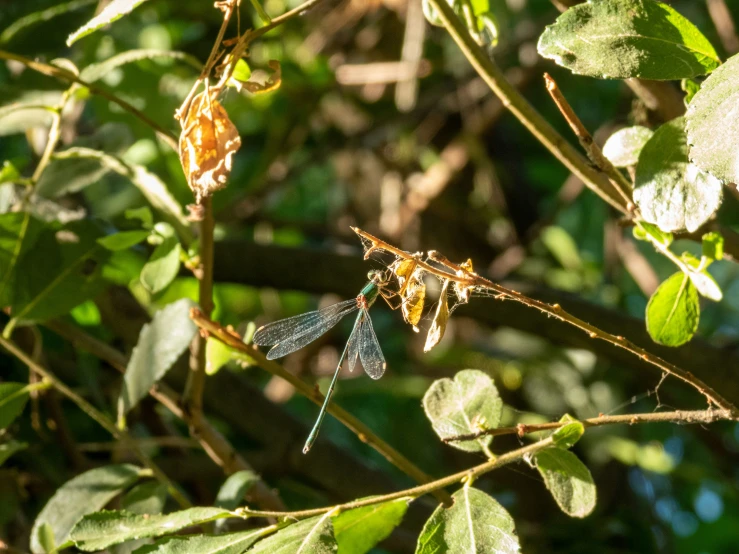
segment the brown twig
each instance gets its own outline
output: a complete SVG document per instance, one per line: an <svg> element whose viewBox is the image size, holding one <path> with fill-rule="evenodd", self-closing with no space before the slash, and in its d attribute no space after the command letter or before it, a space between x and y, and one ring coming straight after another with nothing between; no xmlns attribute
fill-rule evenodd
<svg viewBox="0 0 739 554"><path fill-rule="evenodd" d="M683 424L706 424L721 420L731 420L732 416L730 412L723 410L709 409L705 410L659 412L638 414L604 415L594 418L590 418L580 421L585 428L616 424L627 424L631 425L641 423L669 422ZM492 429L483 429L478 432L448 437L441 439L446 443L479 439L483 436L494 436L516 434L521 437L527 434L543 431L559 429L570 422L560 421L536 424L525 424L521 423L515 426Z"/></svg>
<svg viewBox="0 0 739 554"><path fill-rule="evenodd" d="M591 338L603 340L630 352L646 362L687 383L700 392L709 402L723 410L730 412L733 418L739 419L739 410L730 402L709 386L692 374L634 344L622 336L606 332L568 313L558 304L551 305L502 286L469 271L450 261L438 252L430 251L428 255L429 259L445 267L441 269L421 260L418 261L418 267L430 274L457 283L462 287L491 293L501 299L511 299L585 331ZM370 243L370 247L365 251L365 259L375 250L387 252L402 259L411 259L414 255L399 249L360 229L352 228L358 235Z"/></svg>
<svg viewBox="0 0 739 554"><path fill-rule="evenodd" d="M715 26L722 44L729 55L739 52L739 38L737 35L735 26L730 12L724 0L706 0L706 2L709 14Z"/></svg>
<svg viewBox="0 0 739 554"><path fill-rule="evenodd" d="M207 418L202 417L195 421L191 420L189 415L182 407L179 395L164 383L158 383L148 393L177 417L188 424L193 438L197 440L208 455L227 475L242 470L254 470L221 433L213 427ZM72 325L59 320L51 320L44 325L76 346L85 350L105 361L121 373L125 373L128 361L122 353ZM260 506L271 509L283 509L284 505L276 493L260 480L249 493L249 497Z"/></svg>
<svg viewBox="0 0 739 554"><path fill-rule="evenodd" d="M574 133L589 158L599 170L605 173L616 192L621 195L627 206L633 205L630 194L632 186L621 172L617 170L603 154L602 150L596 143L560 90L556 82L548 73L543 73L547 90L554 102Z"/></svg>
<svg viewBox="0 0 739 554"><path fill-rule="evenodd" d="M255 346L245 344L236 333L207 318L199 309L195 308L191 310L191 317L198 326L209 335L248 357L266 371L285 380L295 387L297 391L319 406L323 403L324 397L317 388L310 385L287 371L279 364L266 358ZM427 483L431 481L430 477L394 448L384 441L359 420L332 401L327 410L332 415L358 436L361 441L366 443L386 458L390 462L419 483ZM443 501L447 501L450 497L445 493L441 493L437 496Z"/></svg>

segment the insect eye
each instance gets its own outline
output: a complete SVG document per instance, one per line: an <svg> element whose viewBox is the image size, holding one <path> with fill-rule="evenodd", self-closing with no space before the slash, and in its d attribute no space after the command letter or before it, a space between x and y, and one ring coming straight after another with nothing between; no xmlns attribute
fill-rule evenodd
<svg viewBox="0 0 739 554"><path fill-rule="evenodd" d="M374 281L378 278L377 277L378 272L376 270L372 270L368 272L367 277L369 280Z"/></svg>

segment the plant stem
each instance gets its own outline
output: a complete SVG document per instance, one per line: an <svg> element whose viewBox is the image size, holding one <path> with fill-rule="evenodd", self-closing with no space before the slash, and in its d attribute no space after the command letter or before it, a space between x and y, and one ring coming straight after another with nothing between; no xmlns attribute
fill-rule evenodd
<svg viewBox="0 0 739 554"><path fill-rule="evenodd" d="M182 407L180 396L163 383L159 383L150 389L149 394L189 426L192 435L211 459L228 475L241 470L255 471L229 442L210 422L205 416L194 421ZM60 320L52 320L45 323L47 327L76 346L91 353L106 362L121 373L125 373L128 361L124 354L104 343L75 326ZM267 509L283 509L284 505L279 497L268 485L260 479L248 495L255 503Z"/></svg>
<svg viewBox="0 0 739 554"><path fill-rule="evenodd" d="M310 385L287 371L279 364L266 358L255 346L244 344L240 337L232 331L209 319L200 310L193 308L190 315L194 322L211 336L248 357L255 363L270 373L287 381L300 393L319 406L323 403L324 397L317 388ZM394 465L418 482L423 483L431 482L431 478L395 449L384 441L359 420L333 401L326 410L358 436L361 441L366 443L382 455ZM444 502L449 501L449 495L445 493L438 493L439 499Z"/></svg>
<svg viewBox="0 0 739 554"><path fill-rule="evenodd" d="M590 418L579 421L585 428L616 424L627 424L631 425L641 423L669 422L684 424L706 424L721 420L732 420L732 415L729 411L723 410L709 409L705 410L660 412L639 414L601 415L595 418ZM441 439L445 443L474 440L484 436L495 436L511 434L516 434L520 437L530 433L558 429L569 423L568 421L559 421L537 424L526 424L520 423L513 427L505 427L493 429L485 429L478 432L448 437Z"/></svg>
<svg viewBox="0 0 739 554"><path fill-rule="evenodd" d="M548 315L585 331L591 338L603 340L628 351L661 370L687 383L700 392L711 403L723 410L728 411L733 419L739 419L739 410L721 395L691 373L678 367L634 344L622 336L616 336L600 329L568 313L558 304L550 305L546 303L526 296L517 291L504 287L449 261L446 257L435 251L428 251L428 259L445 266L446 270L435 267L422 260L418 260L413 254L403 251L360 229L352 228L358 235L370 243L370 247L365 252L365 260L374 250L381 250L403 259L416 259L419 268L442 279L450 280L471 291L478 290L488 291L502 299L509 299L539 310Z"/></svg>
<svg viewBox="0 0 739 554"><path fill-rule="evenodd" d="M428 0L438 13L443 24L477 72L511 112L558 160L606 202L622 213L628 214L628 210L604 175L589 164L587 160L564 139L505 78L502 72L492 60L470 35L462 21L457 17L452 8L445 0Z"/></svg>
<svg viewBox="0 0 739 554"><path fill-rule="evenodd" d="M589 158L602 172L606 174L617 193L621 195L627 206L632 205L631 193L632 185L620 171L616 169L604 155L601 149L595 142L560 90L556 82L548 73L543 73L547 90L560 111L573 131Z"/></svg>
<svg viewBox="0 0 739 554"><path fill-rule="evenodd" d="M0 345L21 361L32 371L41 376L62 394L71 400L84 412L117 439L127 444L142 463L151 470L154 476L161 482L166 485L170 494L182 508L188 508L192 506L188 500L153 461L141 449L126 431L119 429L110 418L98 410L61 381L52 373L31 358L11 341L0 336Z"/></svg>

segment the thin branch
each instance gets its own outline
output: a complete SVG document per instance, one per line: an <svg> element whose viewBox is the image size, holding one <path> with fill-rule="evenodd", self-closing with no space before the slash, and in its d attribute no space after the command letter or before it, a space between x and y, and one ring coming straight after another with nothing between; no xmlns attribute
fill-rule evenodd
<svg viewBox="0 0 739 554"><path fill-rule="evenodd" d="M77 83L89 89L92 93L103 97L116 104L136 117L153 129L163 141L167 143L174 151L178 151L177 140L173 133L165 129L142 112L124 100L102 88L81 79L73 73L62 68L29 59L19 55L2 50L0 50L0 59L12 60L20 63L31 69L48 76L74 83Z"/></svg>
<svg viewBox="0 0 739 554"><path fill-rule="evenodd" d="M610 205L624 214L629 214L626 205L602 173L591 166L586 159L557 132L535 109L505 78L502 72L494 62L474 40L446 0L429 0L430 4L435 8L443 24L477 72L511 112L561 163L577 176L594 192Z"/></svg>
<svg viewBox="0 0 739 554"><path fill-rule="evenodd" d="M636 414L604 415L579 421L586 428L617 424L627 424L632 425L642 423L668 422L680 424L707 424L722 420L732 420L732 414L724 410L707 409L707 410L659 412ZM520 423L515 426L492 429L483 429L478 432L448 437L441 439L446 443L479 439L483 436L494 436L515 434L522 438L526 434L550 430L556 430L570 422L567 421L536 424L526 424Z"/></svg>
<svg viewBox="0 0 739 554"><path fill-rule="evenodd" d="M324 397L316 387L310 385L287 371L279 364L266 358L255 346L245 344L236 333L207 318L199 309L195 308L191 310L190 316L197 325L210 336L214 337L228 346L250 358L256 364L273 375L280 377L290 383L299 392L317 405L322 405ZM328 407L327 411L354 433L364 442L381 454L394 465L418 482L427 483L431 481L430 477L417 467L413 463L369 429L364 423L333 402ZM438 493L439 499L444 502L450 500L447 493Z"/></svg>
<svg viewBox="0 0 739 554"><path fill-rule="evenodd" d="M51 383L53 387L73 402L84 412L118 440L128 444L141 463L151 470L154 476L161 482L166 485L170 494L178 503L183 508L191 507L190 502L169 479L156 464L153 460L151 460L131 438L127 432L117 427L111 418L98 410L78 394L68 387L53 374L41 365L37 363L11 341L0 336L0 345L26 365L29 369Z"/></svg>
<svg viewBox="0 0 739 554"><path fill-rule="evenodd" d="M709 386L692 374L634 344L622 336L606 332L568 313L558 304L551 305L529 297L488 280L453 263L436 251L428 251L429 259L448 268L441 269L421 260L417 262L419 268L442 279L446 279L458 283L461 287L479 291L483 290L492 293L500 299L511 299L585 331L591 338L603 340L628 351L661 370L687 383L700 392L712 404L731 413L733 418L739 419L739 410L730 402ZM352 228L356 233L372 245L365 251L365 259L375 250L384 251L403 259L416 259L413 254L403 251L360 229Z"/></svg>
<svg viewBox="0 0 739 554"><path fill-rule="evenodd" d="M277 517L291 519L302 519L319 515L336 510L348 510L382 503L405 498L414 499L429 493L435 493L447 487L469 480L474 480L487 473L516 461L529 457L543 450L555 447L553 441L551 437L506 453L473 467L422 485L389 494L362 499L337 505L306 510L289 512L277 512L255 511L244 508L236 510L235 514L245 517Z"/></svg>
<svg viewBox="0 0 739 554"><path fill-rule="evenodd" d="M724 48L729 55L739 52L739 38L737 35L735 26L730 12L724 0L706 0L708 11L718 33L720 39Z"/></svg>
<svg viewBox="0 0 739 554"><path fill-rule="evenodd" d="M609 160L604 156L602 151L563 95L556 82L548 73L543 73L547 90L572 130L591 161L604 173L606 174L617 193L621 195L627 206L634 206L630 195L632 185L619 170L615 168Z"/></svg>

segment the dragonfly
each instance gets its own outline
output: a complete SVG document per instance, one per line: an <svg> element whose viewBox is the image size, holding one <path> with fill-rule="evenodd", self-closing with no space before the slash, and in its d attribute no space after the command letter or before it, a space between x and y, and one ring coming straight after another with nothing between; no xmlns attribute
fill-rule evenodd
<svg viewBox="0 0 739 554"><path fill-rule="evenodd" d="M318 310L280 320L260 327L253 336L253 343L260 346L272 345L266 356L269 360L280 358L300 349L322 336L336 325L347 315L357 312L353 328L339 360L316 421L303 449L304 455L310 450L317 437L324 418L342 366L346 361L351 372L359 359L365 371L372 379L380 379L386 370L386 363L380 346L374 331L368 311L379 296L387 299L391 293L386 288L390 280L389 274L383 271L373 270L368 273L368 281L356 298L340 302Z"/></svg>

